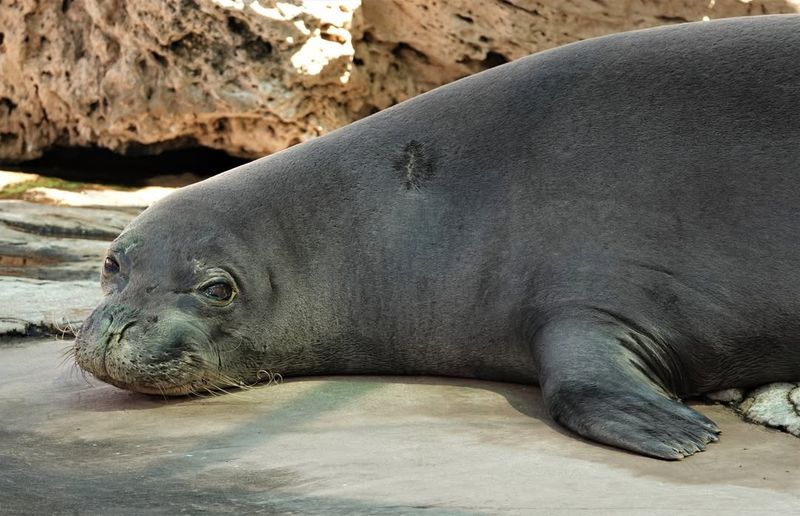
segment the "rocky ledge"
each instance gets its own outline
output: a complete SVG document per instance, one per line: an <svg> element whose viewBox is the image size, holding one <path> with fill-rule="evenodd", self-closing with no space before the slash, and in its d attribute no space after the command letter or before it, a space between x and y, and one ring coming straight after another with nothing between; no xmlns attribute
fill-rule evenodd
<svg viewBox="0 0 800 516"><path fill-rule="evenodd" d="M124 191L90 189L83 192L68 192L45 188L33 188L20 197L40 202L17 199L0 199L0 337L71 333L90 312L99 300L98 266L110 241L153 199L171 190L166 188ZM31 180L29 175L0 172L0 195L10 186ZM70 202L78 204L98 204L93 207L63 206Z"/></svg>
<svg viewBox="0 0 800 516"><path fill-rule="evenodd" d="M61 1L13 0L0 6L0 161L29 161L53 146L99 146L131 155L199 145L246 157L262 156L316 136L432 88L537 51L591 37L633 29L723 17L798 12L799 0L716 0L616 1L494 0L479 2L464 0L283 0L65 0Z"/></svg>

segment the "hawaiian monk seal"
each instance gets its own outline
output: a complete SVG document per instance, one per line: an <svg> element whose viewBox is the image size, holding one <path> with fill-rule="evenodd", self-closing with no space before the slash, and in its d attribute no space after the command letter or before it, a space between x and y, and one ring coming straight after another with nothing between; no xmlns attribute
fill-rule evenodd
<svg viewBox="0 0 800 516"><path fill-rule="evenodd" d="M110 246L102 274L103 300L82 328L74 349L79 366L102 380L133 391L181 395L217 385L256 382L266 369L284 375L347 373L444 375L540 384L548 410L559 423L587 438L655 457L674 460L701 450L720 432L713 422L681 403L678 398L725 388L800 379L800 65L800 16L775 16L688 24L627 33L566 45L460 80L326 135L182 189L146 210Z"/></svg>

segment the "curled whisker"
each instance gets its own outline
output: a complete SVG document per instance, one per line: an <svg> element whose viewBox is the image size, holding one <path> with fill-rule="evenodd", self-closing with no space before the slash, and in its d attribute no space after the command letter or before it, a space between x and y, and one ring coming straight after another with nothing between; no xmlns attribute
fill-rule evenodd
<svg viewBox="0 0 800 516"><path fill-rule="evenodd" d="M282 375L276 372L272 372L264 369L259 369L256 373L257 382L261 382L266 378L266 386L275 385L282 383L283 379Z"/></svg>
<svg viewBox="0 0 800 516"><path fill-rule="evenodd" d="M60 340L64 340L67 338L78 338L80 331L70 320L65 317L61 318L61 323L57 322L54 313L51 317L51 322L52 326L59 334L56 338Z"/></svg>

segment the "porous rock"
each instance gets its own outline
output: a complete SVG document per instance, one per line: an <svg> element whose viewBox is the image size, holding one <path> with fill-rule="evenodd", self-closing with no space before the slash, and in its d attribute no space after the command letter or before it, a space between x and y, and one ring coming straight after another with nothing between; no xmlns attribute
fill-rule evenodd
<svg viewBox="0 0 800 516"><path fill-rule="evenodd" d="M798 12L798 0L642 0L633 2L502 0L475 2L468 0L172 0L4 0L0 5L0 161L17 161L35 158L52 146L99 146L130 154L201 145L246 157L261 156L314 137L434 87L539 50L590 37L630 29L711 18L757 14Z"/></svg>
<svg viewBox="0 0 800 516"><path fill-rule="evenodd" d="M738 388L731 388L720 391L713 392L705 395L706 399L712 402L729 405L740 403L745 398L745 390Z"/></svg>
<svg viewBox="0 0 800 516"><path fill-rule="evenodd" d="M800 384L794 383L773 383L758 388L750 392L738 408L744 418L752 422L779 429L800 437Z"/></svg>

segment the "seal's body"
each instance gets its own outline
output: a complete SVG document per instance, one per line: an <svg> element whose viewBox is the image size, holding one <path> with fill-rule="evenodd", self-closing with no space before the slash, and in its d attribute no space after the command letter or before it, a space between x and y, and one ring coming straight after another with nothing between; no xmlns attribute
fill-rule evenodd
<svg viewBox="0 0 800 516"><path fill-rule="evenodd" d="M105 299L85 324L74 349L80 365L103 380L134 391L182 394L213 385L256 381L267 371L288 375L343 373L436 374L541 384L547 407L558 422L591 439L661 458L679 458L702 449L719 431L713 423L676 400L705 391L800 379L800 64L800 16L780 16L716 21L633 32L581 42L532 56L450 84L324 136L181 190L145 211L111 246L103 277Z"/></svg>

